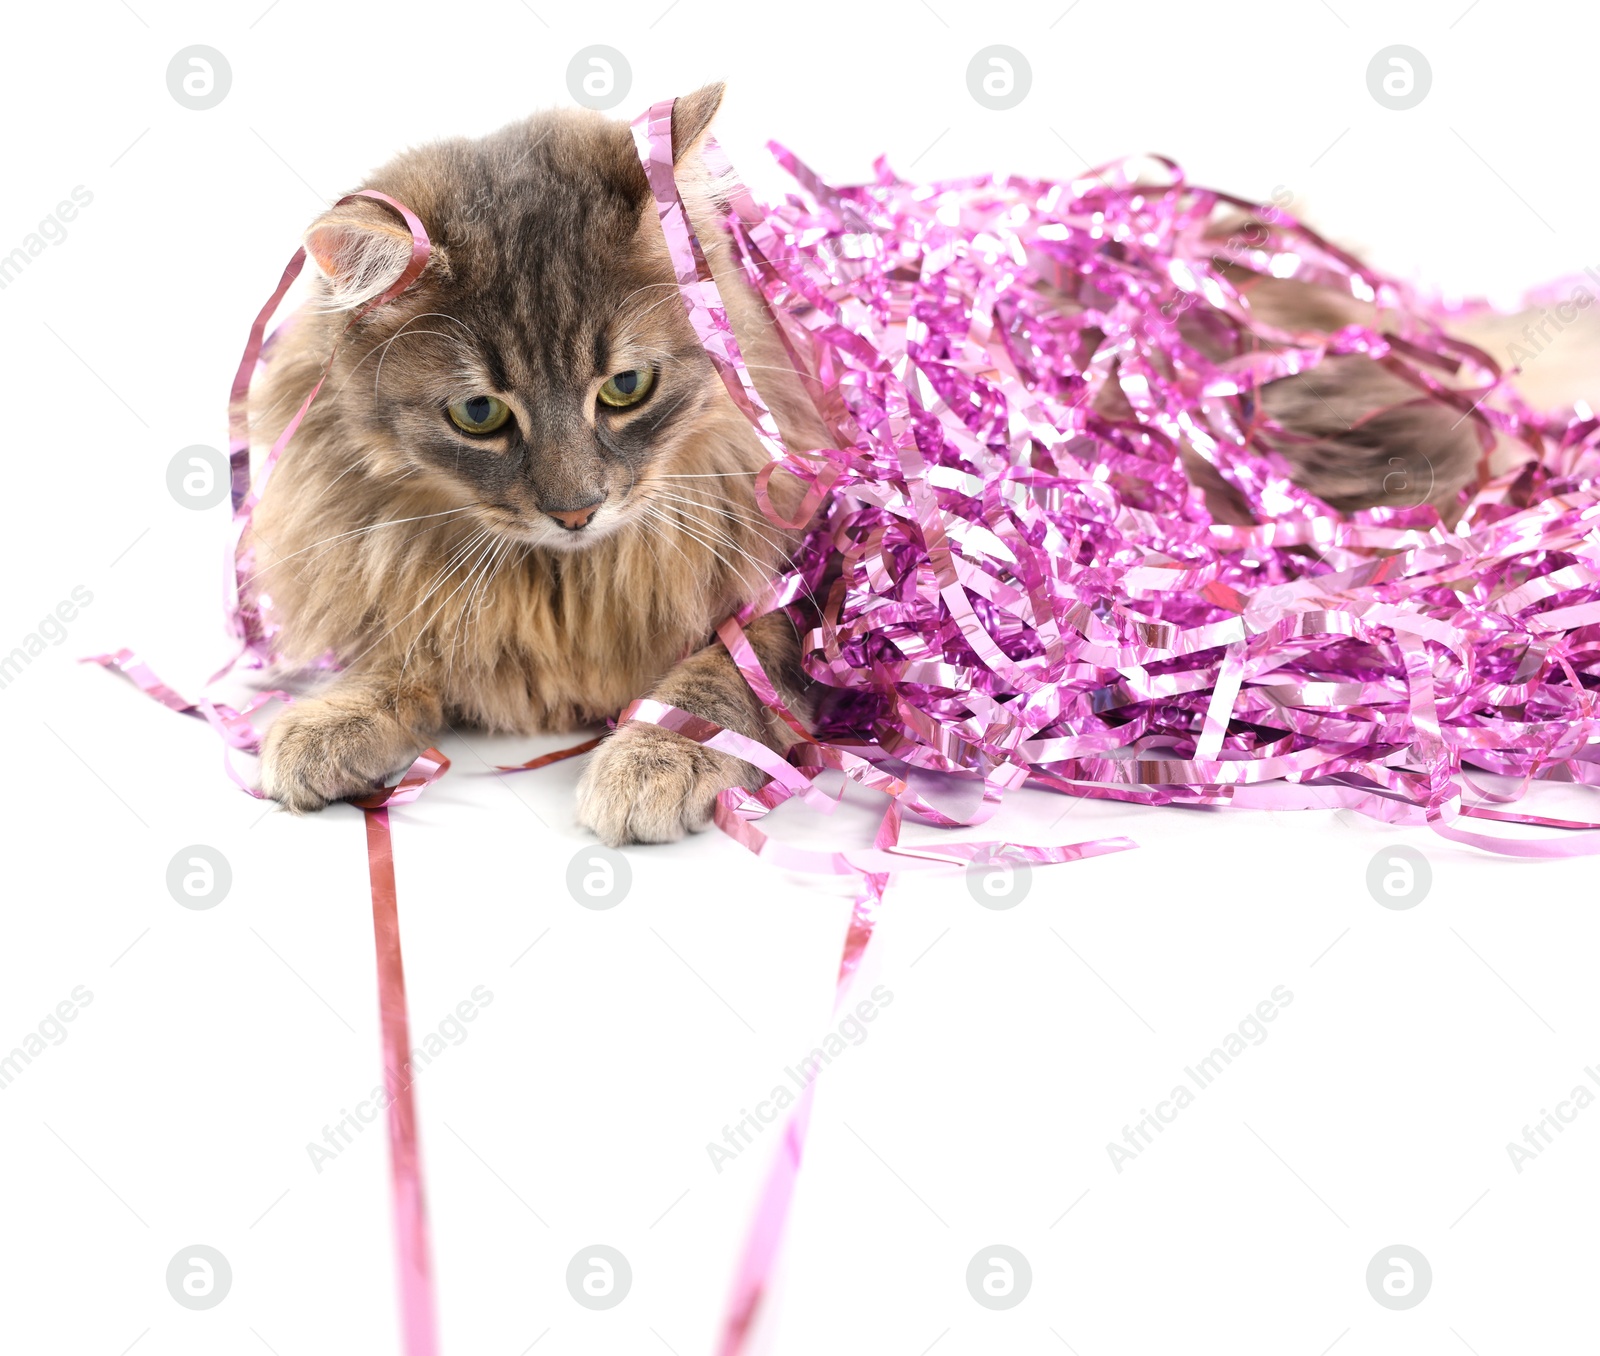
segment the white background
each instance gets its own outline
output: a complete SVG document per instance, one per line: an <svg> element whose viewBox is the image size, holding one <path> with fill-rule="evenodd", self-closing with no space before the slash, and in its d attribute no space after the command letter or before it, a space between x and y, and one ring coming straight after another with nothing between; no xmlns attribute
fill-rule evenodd
<svg viewBox="0 0 1600 1356"><path fill-rule="evenodd" d="M1117 153L1166 151L1202 181L1259 198L1284 184L1317 225L1427 288L1499 297L1593 262L1592 18L1569 6L1295 0L1275 6L905 3L759 6L460 0L447 4L81 2L9 9L0 92L8 135L0 254L21 242L76 184L94 201L0 296L0 363L9 397L2 651L80 584L94 595L66 638L5 689L7 874L0 928L0 1054L81 984L94 1001L0 1097L0 1317L7 1351L61 1355L398 1352L382 1127L316 1173L305 1147L379 1080L363 826L347 806L302 821L266 811L224 779L215 737L73 658L130 643L191 694L226 653L218 608L227 511L190 512L167 495L164 470L181 446L225 443L224 396L249 321L311 217L398 148L436 135L480 133L566 96L567 60L591 42L621 48L634 68L624 114L715 77L732 81L720 135L744 166L773 135L836 181L865 176L876 152L919 178L1006 168L1064 176ZM997 829L1026 842L1131 834L1140 850L1038 872L1021 907L981 910L956 875L893 888L861 979L894 1001L824 1079L767 1337L772 1353L1102 1353L1229 1349L1296 1354L1567 1351L1589 1340L1600 1110L1587 1111L1519 1175L1505 1148L1600 1062L1590 864L1507 861L1331 812L1201 814L1067 803L1041 793L1014 797ZM848 898L770 869L718 834L632 853L633 892L611 912L581 910L565 891L577 763L502 780L485 768L562 742L448 739L456 770L394 823L414 1035L419 1039L479 984L495 999L417 1084L447 1354L710 1352L732 1266L775 1132L718 1174L704 1148L826 1031ZM1295 997L1254 1046L1120 1174L1105 1146L1280 984ZM579 1308L563 1284L568 1259L596 1241L621 1249L634 1269L632 1294L604 1314ZM1025 50L1035 85L1018 109L990 113L966 94L966 62L991 42ZM168 1259L195 1242L220 1249L234 1268L232 1293L207 1313L179 1308L163 1283ZM1392 42L1424 51L1435 83L1419 108L1396 114L1367 95L1366 62ZM1034 1288L1012 1311L979 1308L963 1283L969 1258L998 1242L1028 1256ZM164 887L168 860L197 842L226 854L235 883L216 909L181 910ZM1392 1313L1366 1292L1367 1261L1395 1242L1422 1250L1435 1279L1420 1307ZM1404 841L1427 854L1434 885L1411 911L1378 908L1364 882L1374 853ZM167 94L168 59L195 42L226 54L234 85L217 108L195 113ZM878 809L863 795L829 822L786 808L773 830L816 845L865 842ZM1594 817L1592 799L1558 791L1536 805Z"/></svg>

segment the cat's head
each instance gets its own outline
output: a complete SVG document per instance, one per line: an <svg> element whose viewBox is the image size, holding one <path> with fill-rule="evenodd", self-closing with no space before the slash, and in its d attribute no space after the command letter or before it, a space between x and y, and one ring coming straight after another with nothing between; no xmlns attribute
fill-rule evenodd
<svg viewBox="0 0 1600 1356"><path fill-rule="evenodd" d="M433 247L417 284L356 320L341 341L327 392L339 428L354 436L372 473L430 483L502 534L550 549L580 550L646 513L644 487L660 476L716 409L718 380L684 312L648 185L628 125L583 110L542 114L480 140L451 140L407 151L367 184L406 204L423 221ZM316 303L340 325L396 280L411 257L411 236L394 210L368 198L327 211L306 233L307 252L322 274ZM671 120L675 161L693 153L722 99L721 84L677 100Z"/></svg>

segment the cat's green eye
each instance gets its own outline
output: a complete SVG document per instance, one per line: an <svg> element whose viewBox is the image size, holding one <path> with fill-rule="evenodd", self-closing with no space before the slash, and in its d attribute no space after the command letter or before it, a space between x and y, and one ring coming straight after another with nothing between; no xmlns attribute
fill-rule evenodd
<svg viewBox="0 0 1600 1356"><path fill-rule="evenodd" d="M640 368L613 374L599 389L599 398L603 404L615 408L626 408L637 404L644 399L654 385L655 373L651 368Z"/></svg>
<svg viewBox="0 0 1600 1356"><path fill-rule="evenodd" d="M507 404L495 397L479 395L448 405L448 415L456 427L469 434L482 435L499 431L511 418L511 410Z"/></svg>

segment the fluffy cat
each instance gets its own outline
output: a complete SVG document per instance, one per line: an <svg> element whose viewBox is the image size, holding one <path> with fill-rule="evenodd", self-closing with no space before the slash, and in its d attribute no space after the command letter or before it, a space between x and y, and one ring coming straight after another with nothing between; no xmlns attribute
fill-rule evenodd
<svg viewBox="0 0 1600 1356"><path fill-rule="evenodd" d="M417 285L347 328L351 312L386 289L410 259L410 236L389 209L367 199L331 209L308 229L306 249L320 272L315 299L278 343L257 397L256 428L275 434L335 354L326 387L274 470L250 529L251 589L281 626L276 646L292 662L334 656L343 670L323 691L288 708L265 737L262 789L295 812L368 790L453 724L524 734L598 724L644 693L784 750L795 735L756 700L712 632L780 568L794 542L758 511L752 483L766 456L710 365L687 320L629 126L586 111L545 112L479 140L448 140L403 153L366 183L406 204L423 220L435 247ZM1261 399L1295 438L1283 447L1299 482L1344 510L1417 495L1414 475L1395 486L1390 466L1426 461L1429 499L1448 514L1476 468L1477 444L1454 410L1414 399L1416 392L1365 359L1331 359L1305 378L1272 383ZM751 765L651 725L626 724L593 753L579 788L578 819L608 844L671 840L708 823L717 791L764 780ZM791 448L808 451L831 443L721 237L714 183L695 152L723 96L718 84L676 102L672 145L687 203L749 362ZM1360 317L1358 303L1268 278L1252 300L1276 322L1333 329ZM808 712L797 634L781 612L748 628L755 649L794 711ZM1190 456L1189 471L1221 521L1248 521L1210 465ZM773 499L788 509L796 486L775 475ZM1108 382L1103 411L1114 415L1121 394Z"/></svg>

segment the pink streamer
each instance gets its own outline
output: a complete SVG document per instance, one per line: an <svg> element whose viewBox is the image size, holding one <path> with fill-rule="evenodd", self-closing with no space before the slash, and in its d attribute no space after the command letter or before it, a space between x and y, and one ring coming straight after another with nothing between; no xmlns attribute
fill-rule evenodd
<svg viewBox="0 0 1600 1356"><path fill-rule="evenodd" d="M808 1135L815 1089L821 1073L806 1084L789 1116L769 1169L727 1300L718 1356L739 1356L745 1349L774 1271ZM835 1016L845 1004L855 974L871 936L887 876L867 877L867 890L854 904L837 978L833 1011Z"/></svg>
<svg viewBox="0 0 1600 1356"><path fill-rule="evenodd" d="M405 1356L438 1356L437 1317L418 1130L409 1067L411 1050L388 805L409 803L449 768L449 760L431 747L418 757L396 785L356 802L363 808L367 837L385 1076L398 1288Z"/></svg>

